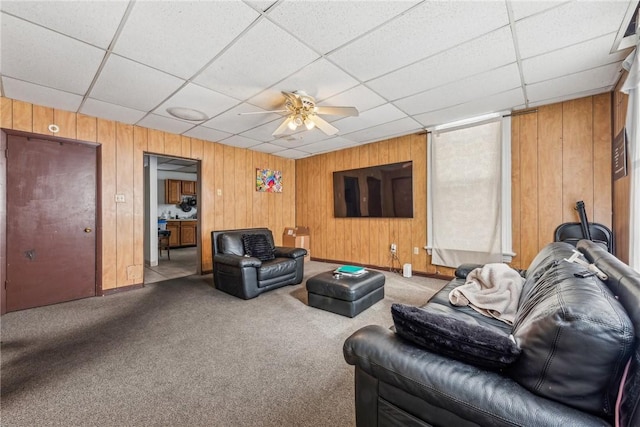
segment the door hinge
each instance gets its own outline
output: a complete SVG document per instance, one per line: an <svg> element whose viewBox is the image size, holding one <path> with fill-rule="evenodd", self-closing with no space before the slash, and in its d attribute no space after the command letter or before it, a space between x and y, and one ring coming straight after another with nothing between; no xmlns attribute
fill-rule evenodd
<svg viewBox="0 0 640 427"><path fill-rule="evenodd" d="M3 151L5 151L5 158L9 159L8 158L8 148L7 148Z"/></svg>

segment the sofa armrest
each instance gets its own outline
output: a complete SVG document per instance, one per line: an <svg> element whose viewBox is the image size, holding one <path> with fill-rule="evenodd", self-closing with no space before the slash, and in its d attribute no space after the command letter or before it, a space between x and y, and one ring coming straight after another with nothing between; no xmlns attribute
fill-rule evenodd
<svg viewBox="0 0 640 427"><path fill-rule="evenodd" d="M345 360L350 364L355 365L379 381L401 389L425 401L427 406L440 408L479 425L565 426L569 425L592 426L609 426L605 420L531 393L509 378L499 372L489 371L435 354L414 345L404 340L388 329L375 325L369 325L357 331L346 340L343 349ZM381 396L385 400L393 401L393 396ZM401 408L408 411L412 408Z"/></svg>
<svg viewBox="0 0 640 427"><path fill-rule="evenodd" d="M455 277L463 279L466 279L467 275L472 271L477 268L479 268L483 267L483 264L482 264L465 263L458 266L455 271Z"/></svg>
<svg viewBox="0 0 640 427"><path fill-rule="evenodd" d="M215 254L213 262L233 266L240 268L247 267L254 267L258 268L263 264L258 258L252 257L248 257L236 255L228 254Z"/></svg>
<svg viewBox="0 0 640 427"><path fill-rule="evenodd" d="M307 253L306 249L300 248L284 247L280 247L276 246L274 253L276 257L281 257L297 259L296 258L304 257Z"/></svg>

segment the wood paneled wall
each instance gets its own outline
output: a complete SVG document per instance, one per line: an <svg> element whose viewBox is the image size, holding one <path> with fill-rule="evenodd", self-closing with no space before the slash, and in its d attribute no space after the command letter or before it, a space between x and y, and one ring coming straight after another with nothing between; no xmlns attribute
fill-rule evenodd
<svg viewBox="0 0 640 427"><path fill-rule="evenodd" d="M295 223L295 180L296 166L293 160L145 128L63 111L1 97L0 128L54 136L47 128L53 122L61 129L55 136L99 144L99 189L101 224L98 237L101 259L100 272L103 291L139 284L143 281L144 247L143 235L144 207L143 159L145 153L180 157L200 161L199 218L199 243L201 250L201 268L203 272L212 271L211 230L257 227L268 227L273 231L276 242L280 244L283 228ZM268 168L282 171L284 188L283 193L259 193L255 191L256 168ZM124 194L126 203L115 203L115 194Z"/></svg>
<svg viewBox="0 0 640 427"><path fill-rule="evenodd" d="M613 229L616 240L616 256L625 263L629 263L630 229L630 176L628 175L617 180L613 181ZM628 100L628 95L621 93L620 89L626 78L628 73L626 71L615 88L613 95L613 133L614 137L625 128L626 116Z"/></svg>
<svg viewBox="0 0 640 427"><path fill-rule="evenodd" d="M398 256L401 263L411 263L414 271L429 274L452 275L451 269L432 265L430 257L423 248L426 243L426 192L427 158L425 135L412 135L297 160L296 225L311 227L310 251L313 258L390 268L389 246L393 242L398 245ZM553 240L554 230L560 223L579 221L574 209L576 201L584 199L589 220L612 227L611 175L611 93L541 107L533 111L514 115L512 119L512 211L513 249L516 254L511 265L525 269L540 249ZM348 219L334 218L332 200L332 172L341 170L413 159L414 173L414 219ZM415 247L419 248L417 256L412 252Z"/></svg>
<svg viewBox="0 0 640 427"><path fill-rule="evenodd" d="M612 125L611 120L611 93L605 94L539 107L531 112L512 116L512 197L513 249L516 254L511 264L518 268L526 268L540 249L553 240L555 228L562 223L580 221L574 209L577 201L584 200L588 221L600 223L610 228L612 223L611 166Z"/></svg>

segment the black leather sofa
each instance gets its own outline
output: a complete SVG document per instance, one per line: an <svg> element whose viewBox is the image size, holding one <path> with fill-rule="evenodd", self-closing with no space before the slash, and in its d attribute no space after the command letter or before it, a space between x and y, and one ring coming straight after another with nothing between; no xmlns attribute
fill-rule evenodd
<svg viewBox="0 0 640 427"><path fill-rule="evenodd" d="M344 357L348 363L355 366L355 404L357 426L532 426L607 426L640 427L640 274L607 252L602 246L583 239L576 246L583 256L609 276L604 283L594 276L583 278L585 267L561 261L571 255L573 247L566 243L551 243L542 250L523 274L525 279L513 328L496 320L481 315L467 307L453 307L448 300L449 291L464 283L468 269L459 269L454 280L421 308L449 316L465 316L467 320L512 334L522 351L514 363L503 369L487 369L430 351L400 336L387 326L369 325L355 332L344 344ZM618 411L615 406L621 384L622 393Z"/></svg>
<svg viewBox="0 0 640 427"><path fill-rule="evenodd" d="M214 286L220 290L240 298L247 299L254 298L263 292L284 286L302 283L304 271L304 257L308 252L303 248L275 247L272 232L266 228L252 228L246 229L212 231L213 277ZM263 261L253 256L249 256L243 236L258 235L264 235L273 252L273 259Z"/></svg>

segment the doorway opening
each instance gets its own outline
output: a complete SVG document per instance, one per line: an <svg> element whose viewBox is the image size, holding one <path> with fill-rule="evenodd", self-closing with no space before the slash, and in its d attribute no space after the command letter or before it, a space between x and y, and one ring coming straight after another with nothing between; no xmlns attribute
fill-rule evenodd
<svg viewBox="0 0 640 427"><path fill-rule="evenodd" d="M200 260L201 256L199 232L200 226L198 196L200 192L200 182L199 161L173 157L144 154L145 198L145 254L144 284L197 274L201 272Z"/></svg>

